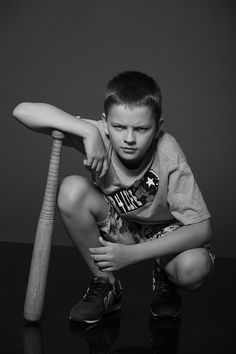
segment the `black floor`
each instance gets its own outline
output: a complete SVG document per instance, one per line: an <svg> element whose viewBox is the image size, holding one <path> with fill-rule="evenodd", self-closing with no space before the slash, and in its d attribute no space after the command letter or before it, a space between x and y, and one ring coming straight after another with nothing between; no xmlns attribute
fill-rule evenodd
<svg viewBox="0 0 236 354"><path fill-rule="evenodd" d="M236 309L235 305L236 287L235 281L236 259L220 258L216 260L215 272L208 284L202 289L196 292L183 294L183 305L181 322L163 322L151 320L149 316L149 302L151 294L151 280L152 262L144 262L127 268L118 272L123 286L123 306L121 312L108 316L96 326L86 327L70 323L68 316L69 310L80 298L88 284L90 275L74 248L70 247L53 246L43 316L38 324L27 323L22 316L26 288L32 250L32 245L8 243L0 243L0 273L1 281L0 304L0 353L23 354L98 353L124 353L193 354L198 353L205 354L221 354L236 353Z"/></svg>

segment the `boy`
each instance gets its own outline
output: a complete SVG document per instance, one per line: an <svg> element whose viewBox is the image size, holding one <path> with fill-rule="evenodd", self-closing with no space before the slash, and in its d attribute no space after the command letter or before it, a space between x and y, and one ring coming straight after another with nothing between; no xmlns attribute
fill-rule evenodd
<svg viewBox="0 0 236 354"><path fill-rule="evenodd" d="M113 272L130 264L151 258L156 259L153 275L153 294L151 302L151 314L155 317L175 317L180 314L181 304L180 288L194 290L203 285L213 269L214 257L211 253L209 245L211 234L208 210L183 153L175 139L161 129L163 123L160 90L153 78L141 72L129 71L119 74L109 81L105 96L103 120L99 121L87 120L72 116L50 105L37 103L23 103L17 106L13 113L18 120L29 128L47 133L54 129L64 131L67 135L67 144L72 145L87 156L83 163L92 173L92 183L80 176L72 176L65 178L60 187L58 198L58 205L63 222L73 242L80 252L93 275L90 285L81 301L73 307L70 313L70 320L91 323L99 321L105 313L117 310L121 307L121 284Z"/></svg>

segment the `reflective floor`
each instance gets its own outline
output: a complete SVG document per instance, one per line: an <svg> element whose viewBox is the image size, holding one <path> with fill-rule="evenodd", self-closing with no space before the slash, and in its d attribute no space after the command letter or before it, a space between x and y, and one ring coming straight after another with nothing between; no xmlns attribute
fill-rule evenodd
<svg viewBox="0 0 236 354"><path fill-rule="evenodd" d="M39 323L29 323L24 320L22 315L32 250L32 245L8 243L0 243L0 274L1 278L0 307L0 353L38 354L69 353L91 353L95 354L110 353L133 353L186 354L205 353L209 354L236 353L236 308L235 304L236 288L235 279L236 259L218 258L216 262L214 275L206 286L197 292L183 293L183 305L181 319L173 321L159 321L151 319L149 315L149 303L151 295L151 281L152 261L144 262L127 268L118 272L118 276L122 283L123 289L122 311L107 315L102 321L95 325L83 325L68 321L68 314L71 308L80 298L87 287L90 277L88 271L73 247L54 246L52 252L43 315Z"/></svg>

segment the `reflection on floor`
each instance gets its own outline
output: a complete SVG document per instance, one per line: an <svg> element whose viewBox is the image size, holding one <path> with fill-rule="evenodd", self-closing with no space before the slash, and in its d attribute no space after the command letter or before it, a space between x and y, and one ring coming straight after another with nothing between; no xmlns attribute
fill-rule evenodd
<svg viewBox="0 0 236 354"><path fill-rule="evenodd" d="M235 279L236 259L217 259L214 275L206 286L197 292L183 293L183 306L181 318L174 321L152 319L149 314L149 303L151 295L151 274L153 262L149 261L132 266L118 272L118 276L123 286L122 310L104 317L102 321L94 325L86 325L70 322L67 317L70 309L80 298L87 287L90 275L75 249L71 247L54 246L52 251L43 316L39 323L29 323L24 320L22 314L32 249L31 245L8 243L0 243L0 271L1 281L0 304L0 353L9 354L30 354L91 353L95 354L110 353L125 353L192 354L198 353L209 354L236 353L236 313L235 302L236 288Z"/></svg>

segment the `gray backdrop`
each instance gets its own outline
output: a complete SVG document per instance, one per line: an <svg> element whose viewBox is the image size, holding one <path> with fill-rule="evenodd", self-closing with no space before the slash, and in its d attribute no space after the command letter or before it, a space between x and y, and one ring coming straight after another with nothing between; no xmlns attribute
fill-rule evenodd
<svg viewBox="0 0 236 354"><path fill-rule="evenodd" d="M109 0L60 0L37 1L33 0L0 1L1 77L1 94L1 230L0 241L33 242L36 225L43 195L51 145L51 138L33 132L18 124L12 117L12 109L21 101L48 102L72 113L95 119L101 118L104 90L107 80L119 71L134 69L143 71L155 77L161 86L164 100L165 129L174 135L184 150L211 212L216 254L220 256L236 257L234 229L235 167L235 52L235 0L142 1L136 0L119 1ZM70 174L82 174L88 176L81 163L81 155L73 149L64 148L60 178ZM54 244L71 244L57 215L54 237Z"/></svg>

